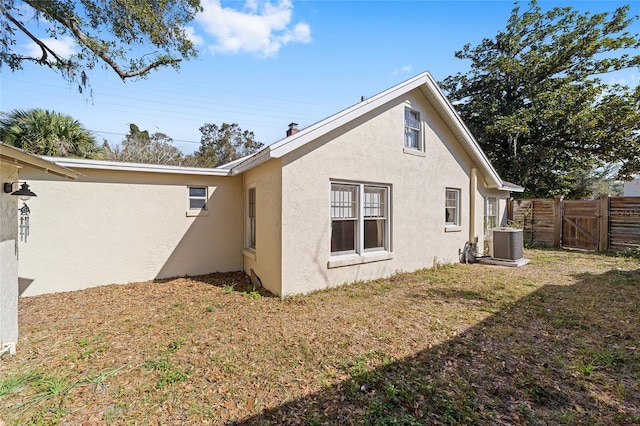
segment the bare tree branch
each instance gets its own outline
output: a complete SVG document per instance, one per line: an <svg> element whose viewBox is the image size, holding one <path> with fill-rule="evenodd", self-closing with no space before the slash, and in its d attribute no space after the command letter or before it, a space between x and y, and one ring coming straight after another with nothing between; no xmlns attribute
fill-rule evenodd
<svg viewBox="0 0 640 426"><path fill-rule="evenodd" d="M74 20L72 20L57 18L58 22L68 27L80 42L98 56L114 70L122 80L128 78L140 76L157 67L167 65L174 65L180 62L182 59L174 59L158 60L151 63L142 68L132 71L124 71L119 65L111 56L106 55L102 49L96 48L95 43L79 28Z"/></svg>
<svg viewBox="0 0 640 426"><path fill-rule="evenodd" d="M42 52L42 57L39 59L31 57L23 57L20 59L28 60L32 60L40 64L45 64L50 67L53 65L47 59L49 54L54 57L57 62L62 64L67 68L71 62L62 58L54 51L33 34L20 22L7 11L6 8L0 5L0 12L11 22L17 27L35 43L39 46Z"/></svg>
<svg viewBox="0 0 640 426"><path fill-rule="evenodd" d="M174 65L180 63L182 59L169 58L165 58L154 61L141 68L127 71L121 67L113 57L105 53L105 50L101 48L86 34L82 30L77 24L76 20L72 18L68 18L56 15L49 15L49 17L69 29L76 38L78 42L87 48L106 63L123 81L128 78L141 76L156 68L161 66ZM46 58L46 51L51 54L61 63L69 68L72 63L61 58L34 36L19 22L5 12L4 15L22 31L26 34L43 49L43 58ZM25 3L37 10L37 0L24 0ZM51 66L47 61L47 65Z"/></svg>

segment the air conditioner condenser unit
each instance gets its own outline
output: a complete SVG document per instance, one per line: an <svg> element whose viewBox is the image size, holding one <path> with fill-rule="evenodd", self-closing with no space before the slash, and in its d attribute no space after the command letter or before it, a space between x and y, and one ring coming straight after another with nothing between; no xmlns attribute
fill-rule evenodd
<svg viewBox="0 0 640 426"><path fill-rule="evenodd" d="M489 236L487 236L488 250L488 257L484 257L479 260L481 263L485 263L506 266L522 266L527 264L528 260L524 258L524 248L523 231L520 229L504 227L492 228Z"/></svg>

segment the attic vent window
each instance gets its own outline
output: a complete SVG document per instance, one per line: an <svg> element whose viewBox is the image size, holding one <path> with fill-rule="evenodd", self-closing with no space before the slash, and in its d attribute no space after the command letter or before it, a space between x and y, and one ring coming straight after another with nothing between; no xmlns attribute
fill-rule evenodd
<svg viewBox="0 0 640 426"><path fill-rule="evenodd" d="M405 123L404 127L405 129L404 147L410 149L420 151L424 151L424 145L422 141L421 121L420 112L407 107L405 107L404 119Z"/></svg>

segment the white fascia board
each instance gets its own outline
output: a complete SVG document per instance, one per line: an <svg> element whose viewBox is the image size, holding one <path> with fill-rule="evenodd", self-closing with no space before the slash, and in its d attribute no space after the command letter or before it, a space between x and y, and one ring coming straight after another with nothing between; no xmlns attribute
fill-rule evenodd
<svg viewBox="0 0 640 426"><path fill-rule="evenodd" d="M512 192L523 193L525 189L526 188L516 185L511 185L505 184L497 188L498 190Z"/></svg>
<svg viewBox="0 0 640 426"><path fill-rule="evenodd" d="M424 84L429 78L429 73L425 72L413 78L412 78L370 98L364 100L346 109L304 129L295 134L270 145L270 158L278 158L287 154L313 140L365 114L403 94L408 92Z"/></svg>
<svg viewBox="0 0 640 426"><path fill-rule="evenodd" d="M488 181L489 187L502 190L517 191L506 186L453 106L441 90L429 72L424 72L389 89L360 102L344 110L306 128L295 134L274 143L240 163L232 167L233 175L246 171L271 158L279 158L339 127L377 108L394 99L419 87L431 94L431 98L439 104L435 108L445 114L451 124L456 127L462 137L461 144L466 145L466 149L475 164L482 169L484 177Z"/></svg>
<svg viewBox="0 0 640 426"><path fill-rule="evenodd" d="M69 167L81 169L93 169L157 173L195 175L226 176L230 175L230 170L215 168L206 168L186 167L140 163L117 162L111 161L82 159L62 157L47 157L48 160L53 162L58 165L65 167Z"/></svg>
<svg viewBox="0 0 640 426"><path fill-rule="evenodd" d="M463 137L464 141L471 150L478 166L482 168L486 179L490 181L489 187L500 189L505 186L502 180L482 149L462 119L448 99L441 90L431 75L428 75L428 82L427 86L432 94L439 103L441 108L458 129Z"/></svg>
<svg viewBox="0 0 640 426"><path fill-rule="evenodd" d="M245 161L253 155L254 154L250 154L245 156L216 167L218 169L231 169L237 165Z"/></svg>
<svg viewBox="0 0 640 426"><path fill-rule="evenodd" d="M275 157L271 156L271 151L270 147L268 147L254 154L236 166L229 170L231 175L234 176L244 172L255 167L264 162Z"/></svg>
<svg viewBox="0 0 640 426"><path fill-rule="evenodd" d="M28 153L18 148L2 143L0 143L0 161L20 167L29 167L70 179L75 179L79 176L78 172L57 164L43 157Z"/></svg>
<svg viewBox="0 0 640 426"><path fill-rule="evenodd" d="M423 84L425 78L428 73L425 72L386 91L358 103L344 110L306 128L293 135L287 137L270 145L247 159L243 162L233 167L233 175L239 174L256 166L271 158L279 158L331 131L366 113L387 102L395 97L407 92Z"/></svg>

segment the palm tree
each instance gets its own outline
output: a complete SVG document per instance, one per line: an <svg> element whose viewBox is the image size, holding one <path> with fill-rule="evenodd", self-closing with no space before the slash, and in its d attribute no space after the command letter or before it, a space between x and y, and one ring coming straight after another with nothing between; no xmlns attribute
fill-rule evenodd
<svg viewBox="0 0 640 426"><path fill-rule="evenodd" d="M34 154L52 156L90 158L96 158L102 155L102 148L96 145L95 137L78 121L69 116L53 111L38 109L14 110L9 113L2 113L0 120L0 140L5 143L17 147Z"/></svg>

